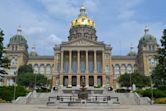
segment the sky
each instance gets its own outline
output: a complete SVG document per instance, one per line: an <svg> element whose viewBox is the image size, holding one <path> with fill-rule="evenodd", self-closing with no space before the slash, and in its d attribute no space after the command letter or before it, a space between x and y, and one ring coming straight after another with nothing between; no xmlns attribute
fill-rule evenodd
<svg viewBox="0 0 166 111"><path fill-rule="evenodd" d="M160 43L160 37L161 39L163 29L166 28L166 13L165 15L166 6L165 8L166 0L1 0L0 5L0 28L5 32L4 41L5 46L9 43L9 39L16 34L17 27L21 25L22 33L28 42L29 49L27 50L31 51L33 45L36 45L36 50L39 55L53 55L54 53L53 48L55 44L59 44L63 41L67 41L68 40L70 25L71 21L77 17L79 13L79 9L82 4L86 7L88 17L92 19L95 22L98 39L98 41L102 41L107 44L111 44L112 48L112 55L126 55L130 50L130 46L132 43L136 52L139 40L144 34L144 28L147 24L149 28L149 34L151 34L157 38L158 43Z"/></svg>

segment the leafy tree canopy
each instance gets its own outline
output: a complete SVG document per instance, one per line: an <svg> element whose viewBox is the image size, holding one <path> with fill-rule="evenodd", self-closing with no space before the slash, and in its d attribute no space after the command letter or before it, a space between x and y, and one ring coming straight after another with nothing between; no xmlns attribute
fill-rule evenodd
<svg viewBox="0 0 166 111"><path fill-rule="evenodd" d="M126 74L120 76L119 80L118 80L121 86L124 87L130 87L130 80L131 78L131 83L136 85L136 87L142 88L143 87L150 86L150 78L141 74L135 73L131 73L131 75L126 73Z"/></svg>
<svg viewBox="0 0 166 111"><path fill-rule="evenodd" d="M18 72L18 76L19 74L28 73L33 73L33 70L32 65L23 65L19 67Z"/></svg>
<svg viewBox="0 0 166 111"><path fill-rule="evenodd" d="M164 29L162 39L161 37L160 43L161 41L161 46L158 51L158 55L157 58L159 63L155 68L152 73L152 78L155 85L157 87L161 86L166 85L166 29Z"/></svg>
<svg viewBox="0 0 166 111"><path fill-rule="evenodd" d="M3 74L7 74L5 70L5 68L9 68L10 62L10 60L5 56L5 52L4 49L5 49L3 45L3 43L4 37L3 39L4 34L2 30L0 30L0 75L2 78Z"/></svg>

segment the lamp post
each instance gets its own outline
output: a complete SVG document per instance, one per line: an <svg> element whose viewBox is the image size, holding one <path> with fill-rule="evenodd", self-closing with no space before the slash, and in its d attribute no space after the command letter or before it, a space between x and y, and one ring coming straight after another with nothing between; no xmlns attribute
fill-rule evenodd
<svg viewBox="0 0 166 111"><path fill-rule="evenodd" d="M37 71L35 71L35 81L34 90L36 90L36 81Z"/></svg>
<svg viewBox="0 0 166 111"><path fill-rule="evenodd" d="M14 72L15 76L15 80L14 87L13 100L15 100L16 96L16 88L17 82L16 84L17 80L17 71Z"/></svg>

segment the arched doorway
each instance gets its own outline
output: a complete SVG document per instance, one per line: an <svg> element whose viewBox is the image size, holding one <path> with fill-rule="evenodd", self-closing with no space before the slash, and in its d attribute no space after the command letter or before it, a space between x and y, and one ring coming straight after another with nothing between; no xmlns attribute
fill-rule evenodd
<svg viewBox="0 0 166 111"><path fill-rule="evenodd" d="M89 76L89 86L94 86L94 77L93 76Z"/></svg>
<svg viewBox="0 0 166 111"><path fill-rule="evenodd" d="M97 79L98 86L101 87L102 85L102 76L98 76Z"/></svg>
<svg viewBox="0 0 166 111"><path fill-rule="evenodd" d="M72 86L76 86L77 84L77 77L76 76L72 76Z"/></svg>
<svg viewBox="0 0 166 111"><path fill-rule="evenodd" d="M64 76L63 79L63 86L68 86L68 76Z"/></svg>

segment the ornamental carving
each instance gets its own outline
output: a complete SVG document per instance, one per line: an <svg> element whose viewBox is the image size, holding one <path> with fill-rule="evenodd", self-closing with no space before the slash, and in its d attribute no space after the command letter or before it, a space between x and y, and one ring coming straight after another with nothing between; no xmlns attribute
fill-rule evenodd
<svg viewBox="0 0 166 111"><path fill-rule="evenodd" d="M69 44L71 45L76 46L84 46L89 45L93 45L95 44L84 40L80 40L78 41L77 41L73 43Z"/></svg>

